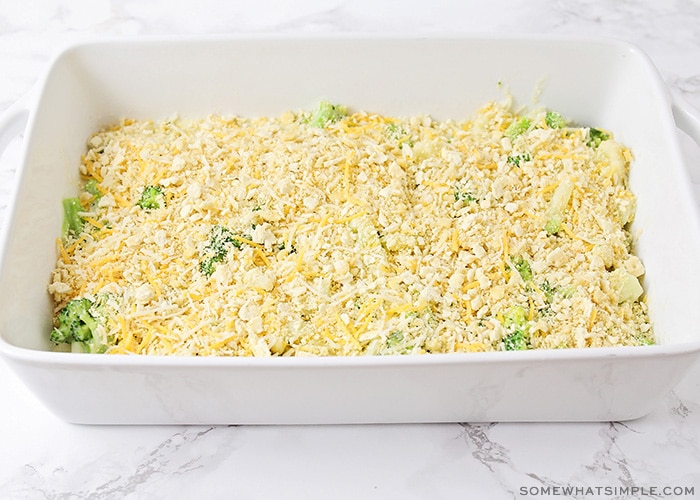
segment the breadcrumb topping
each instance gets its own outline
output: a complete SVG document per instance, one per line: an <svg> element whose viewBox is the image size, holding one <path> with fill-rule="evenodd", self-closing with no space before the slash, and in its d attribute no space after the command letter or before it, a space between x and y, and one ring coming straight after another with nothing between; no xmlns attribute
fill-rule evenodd
<svg viewBox="0 0 700 500"><path fill-rule="evenodd" d="M626 183L632 154L607 133L601 142L598 129L568 126L545 109L514 113L508 101L489 103L467 121L436 121L427 116L397 118L358 111L315 124L309 112L288 112L276 117L248 118L212 115L203 119L123 120L91 136L81 166L84 231L58 239L58 259L49 287L58 312L71 300L85 297L111 305L96 333L111 353L241 356L330 356L435 353L652 344L653 336L641 285L644 265L632 252L630 229L636 202Z"/></svg>

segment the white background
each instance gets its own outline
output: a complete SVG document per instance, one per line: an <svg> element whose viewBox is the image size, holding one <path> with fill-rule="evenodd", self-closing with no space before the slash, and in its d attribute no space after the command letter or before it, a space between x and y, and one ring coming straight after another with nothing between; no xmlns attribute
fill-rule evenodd
<svg viewBox="0 0 700 500"><path fill-rule="evenodd" d="M700 497L700 371L698 365L650 416L625 423L543 424L469 424L291 427L91 427L66 424L47 411L0 360L0 499L160 498L523 498L521 487L587 486L692 487ZM203 0L190 4L168 1L0 0L0 113L30 90L55 53L68 43L104 37L241 33L477 33L516 34L539 33L608 36L633 42L649 54L671 89L683 95L690 104L700 109L700 2L696 0L644 1L541 0L447 1L279 1L235 2ZM4 217L21 151L21 139L15 139L0 160L0 225ZM700 184L700 155L698 147L682 136L684 151ZM581 498L608 498L604 495L577 495Z"/></svg>

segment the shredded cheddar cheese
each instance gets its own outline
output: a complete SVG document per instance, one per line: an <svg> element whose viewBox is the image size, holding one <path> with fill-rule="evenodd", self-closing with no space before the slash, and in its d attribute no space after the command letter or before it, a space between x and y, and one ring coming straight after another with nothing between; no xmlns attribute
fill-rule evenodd
<svg viewBox="0 0 700 500"><path fill-rule="evenodd" d="M632 155L620 144L599 149L587 144L587 128L548 128L541 110L532 111L530 129L514 138L503 134L518 118L505 102L488 104L466 122L436 121L427 116L400 118L357 112L322 128L309 125L307 113L288 113L276 118L209 117L200 119L172 118L160 121L122 120L91 136L81 165L84 177L96 181L100 196L85 197L85 233L57 242L57 262L49 287L58 311L73 298L109 296L114 315L99 330L108 353L241 356L309 356L500 351L514 343L513 311L525 311L519 327L528 349L643 344L653 337L643 297L620 301L612 271L625 270L627 280L642 278L643 265L632 253L629 226L635 201L625 182ZM564 179L575 186L562 211L561 231L545 231L551 200ZM155 209L138 205L146 186L157 186L162 196ZM218 248L211 240L215 226L228 236ZM514 267L515 257L529 266L527 274Z"/></svg>

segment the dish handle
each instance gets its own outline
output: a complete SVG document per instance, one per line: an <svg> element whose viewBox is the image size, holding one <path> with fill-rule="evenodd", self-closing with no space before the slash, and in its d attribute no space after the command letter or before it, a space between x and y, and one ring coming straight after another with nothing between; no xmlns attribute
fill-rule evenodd
<svg viewBox="0 0 700 500"><path fill-rule="evenodd" d="M700 111L687 102L678 92L671 92L672 97L671 108L676 127L683 132L700 148ZM693 185L693 189L696 195L696 201L700 204L700 161L697 161L697 155L694 155L687 165L690 181Z"/></svg>
<svg viewBox="0 0 700 500"><path fill-rule="evenodd" d="M0 116L0 156L4 153L5 149L12 139L19 135L23 134L29 118L28 96L24 96L7 108Z"/></svg>
<svg viewBox="0 0 700 500"><path fill-rule="evenodd" d="M675 122L678 128L684 132L700 147L700 111L696 110L692 105L687 102L677 93L672 93L672 111Z"/></svg>

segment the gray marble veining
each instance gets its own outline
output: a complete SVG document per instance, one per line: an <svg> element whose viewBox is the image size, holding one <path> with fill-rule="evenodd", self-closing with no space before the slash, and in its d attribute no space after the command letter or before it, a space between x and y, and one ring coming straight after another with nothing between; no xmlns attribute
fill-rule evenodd
<svg viewBox="0 0 700 500"><path fill-rule="evenodd" d="M635 498L623 488L690 487L700 496L700 365L696 367L650 416L627 423L533 424L469 424L297 427L86 427L66 424L47 412L0 361L0 499L147 498L538 498L531 493L577 486L569 498ZM29 2L0 1L0 113L32 88L59 47L76 41L104 37L240 33L492 33L496 34L537 33L616 37L635 43L648 53L671 88L700 110L700 1L678 0L672 2L579 0L524 0L424 2L324 1L320 0L249 2L199 1L196 10L184 3L127 0L63 1L36 0ZM0 160L0 225L4 219L21 150L21 139L13 140ZM608 495L582 488L618 488ZM663 496L649 491L636 492L638 497Z"/></svg>

